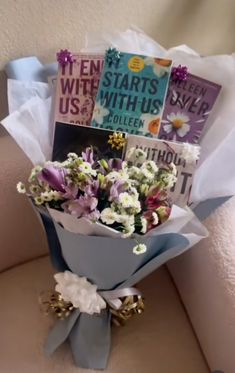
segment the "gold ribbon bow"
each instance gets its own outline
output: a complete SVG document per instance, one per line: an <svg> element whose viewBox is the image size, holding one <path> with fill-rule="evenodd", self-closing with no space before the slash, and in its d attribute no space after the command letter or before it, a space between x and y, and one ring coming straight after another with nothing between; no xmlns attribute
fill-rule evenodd
<svg viewBox="0 0 235 373"><path fill-rule="evenodd" d="M100 294L105 300L109 306L112 316L112 320L113 324L117 326L124 325L126 321L130 319L134 315L140 315L144 310L144 301L142 296L140 292L135 288L126 288L124 289L120 289L109 291L100 292ZM54 291L54 292L41 293L39 301L43 311L48 315L50 313L54 314L57 318L62 320L69 316L73 312L75 308L71 302L66 302L59 293Z"/></svg>

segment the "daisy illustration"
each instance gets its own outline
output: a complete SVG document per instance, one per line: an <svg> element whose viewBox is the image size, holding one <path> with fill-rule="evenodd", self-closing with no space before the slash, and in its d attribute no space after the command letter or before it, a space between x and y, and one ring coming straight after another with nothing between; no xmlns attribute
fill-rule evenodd
<svg viewBox="0 0 235 373"><path fill-rule="evenodd" d="M100 126L103 123L104 119L104 117L108 115L109 114L109 110L103 106L102 106L100 102L97 102L95 105L94 109L93 114L92 120L95 120Z"/></svg>
<svg viewBox="0 0 235 373"><path fill-rule="evenodd" d="M168 134L173 133L171 132L176 132L179 137L184 137L190 130L190 126L189 122L190 118L185 114L180 112L174 113L173 112L168 115L167 116L167 120L162 120L163 126L164 131Z"/></svg>
<svg viewBox="0 0 235 373"><path fill-rule="evenodd" d="M159 131L160 125L160 117L155 115L147 114L142 114L140 117L140 119L144 121L144 128L146 132L150 132L153 135L157 135Z"/></svg>
<svg viewBox="0 0 235 373"><path fill-rule="evenodd" d="M169 70L171 65L171 61L169 60L160 59L158 58L148 57L146 58L145 59L145 64L148 66L152 66L154 74L159 77L162 77L166 74L164 73L169 73Z"/></svg>

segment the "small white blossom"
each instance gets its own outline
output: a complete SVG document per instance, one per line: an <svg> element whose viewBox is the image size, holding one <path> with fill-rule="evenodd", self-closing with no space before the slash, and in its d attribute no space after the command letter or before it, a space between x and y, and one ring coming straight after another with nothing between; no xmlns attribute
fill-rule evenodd
<svg viewBox="0 0 235 373"><path fill-rule="evenodd" d="M118 180L123 181L128 181L129 177L128 173L124 170L120 170L122 171L112 171L108 174L105 177L106 182L111 182L113 183Z"/></svg>
<svg viewBox="0 0 235 373"><path fill-rule="evenodd" d="M187 143L184 143L183 146L181 153L181 156L184 158L187 163L194 163L199 159L200 153L200 148L199 146Z"/></svg>
<svg viewBox="0 0 235 373"><path fill-rule="evenodd" d="M37 206L38 205L42 205L44 202L43 198L40 196L38 196L34 198L34 200Z"/></svg>
<svg viewBox="0 0 235 373"><path fill-rule="evenodd" d="M96 176L96 174L97 174L95 170L93 170L91 164L87 162L83 162L79 165L79 169L82 173L94 176Z"/></svg>
<svg viewBox="0 0 235 373"><path fill-rule="evenodd" d="M177 177L172 174L168 173L169 174L164 175L163 179L166 184L167 184L167 188L169 188L169 189L173 187L175 184L177 180Z"/></svg>
<svg viewBox="0 0 235 373"><path fill-rule="evenodd" d="M142 166L141 168L144 168L145 170L145 168L152 173L157 173L159 168L158 167L154 161L148 160L149 161L145 161Z"/></svg>
<svg viewBox="0 0 235 373"><path fill-rule="evenodd" d="M171 171L174 176L177 176L177 168L173 162L171 162L170 165Z"/></svg>
<svg viewBox="0 0 235 373"><path fill-rule="evenodd" d="M117 222L117 215L115 211L113 209L109 208L104 208L106 209L102 210L100 217L103 223L107 224L108 225L112 225L116 220Z"/></svg>
<svg viewBox="0 0 235 373"><path fill-rule="evenodd" d="M124 228L123 234L122 236L123 238L127 238L131 236L134 232L135 230L135 226L131 224L132 225L126 225Z"/></svg>
<svg viewBox="0 0 235 373"><path fill-rule="evenodd" d="M18 193L25 194L26 193L26 189L24 184L22 182L18 182L16 186Z"/></svg>
<svg viewBox="0 0 235 373"><path fill-rule="evenodd" d="M129 215L125 213L121 214L116 214L116 222L120 223L127 227L134 225L135 220L134 215Z"/></svg>
<svg viewBox="0 0 235 373"><path fill-rule="evenodd" d="M132 208L139 209L140 205L140 203L138 200L138 195L132 194L127 193L129 192L124 192L119 194L118 200L122 208L126 209L127 208Z"/></svg>
<svg viewBox="0 0 235 373"><path fill-rule="evenodd" d="M42 166L38 165L34 167L31 172L28 180L30 182L34 181L35 178L38 173L42 170Z"/></svg>
<svg viewBox="0 0 235 373"><path fill-rule="evenodd" d="M136 245L133 249L133 253L137 255L139 255L145 253L147 250L147 248L145 244L140 244Z"/></svg>
<svg viewBox="0 0 235 373"><path fill-rule="evenodd" d="M147 219L143 217L141 217L141 225L142 223L141 233L145 234L147 231Z"/></svg>
<svg viewBox="0 0 235 373"><path fill-rule="evenodd" d="M141 171L140 169L142 177L146 178L147 179L149 180L147 181L152 181L154 178L154 173L150 172L147 168L141 167Z"/></svg>
<svg viewBox="0 0 235 373"><path fill-rule="evenodd" d="M74 160L78 158L78 155L76 154L77 153L71 152L67 154L67 156L70 160Z"/></svg>
<svg viewBox="0 0 235 373"><path fill-rule="evenodd" d="M88 313L88 314L92 315L95 313L100 313L102 309L106 308L106 303L102 297L97 293L97 286L92 284L84 277L80 277L73 273L69 271L59 273L55 274L54 277L57 283L55 290L60 293L63 299L68 302L71 302L75 308L79 308L80 312Z"/></svg>
<svg viewBox="0 0 235 373"><path fill-rule="evenodd" d="M40 192L40 187L38 185L34 185L32 184L29 188L30 192L33 194Z"/></svg>
<svg viewBox="0 0 235 373"><path fill-rule="evenodd" d="M142 149L133 147L128 150L126 155L126 159L134 164L134 165L141 164L146 160L147 156L147 155Z"/></svg>

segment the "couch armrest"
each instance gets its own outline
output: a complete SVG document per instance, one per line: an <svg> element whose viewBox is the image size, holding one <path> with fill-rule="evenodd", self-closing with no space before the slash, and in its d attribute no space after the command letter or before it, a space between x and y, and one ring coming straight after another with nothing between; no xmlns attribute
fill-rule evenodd
<svg viewBox="0 0 235 373"><path fill-rule="evenodd" d="M0 230L1 244L0 271L44 254L47 252L47 245L45 235L41 226L27 199L24 195L19 195L16 190L16 186L17 182L26 180L32 167L30 162L12 138L0 127L0 157L1 161L0 174Z"/></svg>
<svg viewBox="0 0 235 373"><path fill-rule="evenodd" d="M234 352L235 340L235 196L221 206L204 222L210 234L208 238L202 241L196 246L184 254L171 261L168 266L180 293L182 299L193 325L203 351L212 371L216 370L220 370L227 373L233 373L235 368L235 356Z"/></svg>

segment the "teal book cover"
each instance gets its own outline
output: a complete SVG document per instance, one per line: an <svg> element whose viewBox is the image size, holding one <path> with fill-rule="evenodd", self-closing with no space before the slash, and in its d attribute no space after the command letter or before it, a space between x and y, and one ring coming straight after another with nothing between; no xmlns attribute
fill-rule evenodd
<svg viewBox="0 0 235 373"><path fill-rule="evenodd" d="M166 93L168 86L172 64L172 60L120 52L110 48L106 53L104 68L101 77L92 118L92 126L106 129L151 137L157 137L159 131ZM113 59L110 55L110 50L113 54Z"/></svg>

